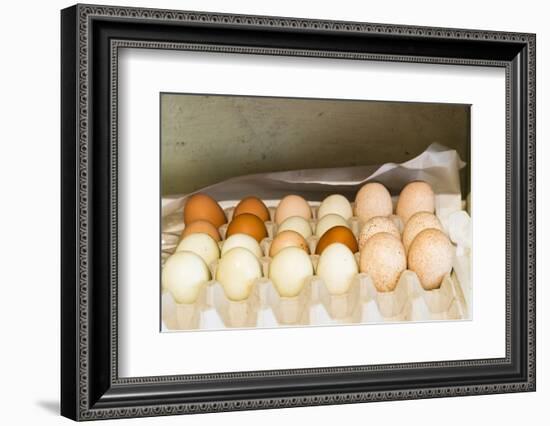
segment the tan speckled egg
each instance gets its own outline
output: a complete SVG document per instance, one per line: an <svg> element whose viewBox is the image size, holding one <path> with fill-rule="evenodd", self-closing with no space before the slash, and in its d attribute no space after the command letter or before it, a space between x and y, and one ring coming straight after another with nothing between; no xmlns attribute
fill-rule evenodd
<svg viewBox="0 0 550 426"><path fill-rule="evenodd" d="M293 216L298 216L302 217L307 220L311 219L312 215L311 209L309 205L305 199L300 196L296 195L287 195L280 201L276 209L274 218L275 222L279 225L286 219Z"/></svg>
<svg viewBox="0 0 550 426"><path fill-rule="evenodd" d="M401 237L399 230L397 226L392 219L388 217L378 216L370 219L362 226L358 239L359 250L364 246L367 240L376 234L382 232L386 232L394 236L398 239L402 238Z"/></svg>
<svg viewBox="0 0 550 426"><path fill-rule="evenodd" d="M405 226L411 216L418 212L425 212L434 213L435 209L435 198L434 193L430 185L423 181L414 181L405 186L400 193L396 208L396 214L401 217L401 218Z"/></svg>
<svg viewBox="0 0 550 426"><path fill-rule="evenodd" d="M388 216L392 214L393 208L391 197L389 192L384 185L374 182L368 183L361 187L356 196L355 203L355 212L361 223L366 223L370 218L378 216Z"/></svg>
<svg viewBox="0 0 550 426"><path fill-rule="evenodd" d="M416 236L423 230L432 228L437 229L442 231L443 229L441 223L437 217L433 214L428 212L417 212L409 218L403 232L402 239L406 252L408 252L410 246Z"/></svg>
<svg viewBox="0 0 550 426"><path fill-rule="evenodd" d="M454 247L448 238L442 231L435 229L425 229L417 235L410 246L408 254L408 268L416 273L424 290L430 290L439 288L445 275L451 272L454 253Z"/></svg>
<svg viewBox="0 0 550 426"><path fill-rule="evenodd" d="M360 253L360 271L369 275L378 291L383 292L393 291L397 285L402 272L406 269L407 265L404 248L400 240L391 234L384 232L380 232L369 238Z"/></svg>

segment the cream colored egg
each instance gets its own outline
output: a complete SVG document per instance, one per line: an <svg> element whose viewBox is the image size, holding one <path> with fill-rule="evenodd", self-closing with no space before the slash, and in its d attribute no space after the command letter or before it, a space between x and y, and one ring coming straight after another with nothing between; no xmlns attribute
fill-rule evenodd
<svg viewBox="0 0 550 426"><path fill-rule="evenodd" d="M316 273L323 281L329 293L335 295L345 294L349 289L355 277L358 273L358 266L354 255L348 247L340 243L332 243L322 253L319 258Z"/></svg>
<svg viewBox="0 0 550 426"><path fill-rule="evenodd" d="M216 280L220 282L228 299L235 301L241 301L247 299L253 288L256 279L261 278L262 274L261 266L257 257L250 251L241 247L235 247L225 253L219 262L216 272Z"/></svg>
<svg viewBox="0 0 550 426"><path fill-rule="evenodd" d="M389 217L378 216L370 219L362 226L358 239L359 250L365 245L366 241L374 235L381 232L385 232L389 233L398 239L402 238L401 237L399 230L394 221Z"/></svg>
<svg viewBox="0 0 550 426"><path fill-rule="evenodd" d="M409 218L405 226L403 233L402 240L406 251L408 252L409 248L413 241L416 236L423 230L432 228L437 229L442 231L443 229L441 223L437 217L433 214L428 212L417 212Z"/></svg>
<svg viewBox="0 0 550 426"><path fill-rule="evenodd" d="M402 190L399 196L396 208L396 214L400 216L405 226L411 216L418 212L425 212L434 213L435 209L435 196L431 187L427 182L421 181L415 181L406 185Z"/></svg>
<svg viewBox="0 0 550 426"><path fill-rule="evenodd" d="M447 236L442 231L435 229L425 229L416 236L410 246L408 254L408 268L416 273L423 288L429 290L439 288L446 274L451 272L454 255L454 247Z"/></svg>
<svg viewBox="0 0 550 426"><path fill-rule="evenodd" d="M296 247L287 247L280 251L272 260L269 267L269 277L272 281L280 296L285 297L293 297L298 295L303 288L308 278L313 275L313 266L309 256L303 249Z"/></svg>
<svg viewBox="0 0 550 426"><path fill-rule="evenodd" d="M183 251L190 251L200 256L204 260L207 265L211 265L214 261L218 259L220 255L219 247L216 241L209 235L205 233L195 233L187 236L182 239L176 248L176 252Z"/></svg>
<svg viewBox="0 0 550 426"><path fill-rule="evenodd" d="M347 198L339 194L332 194L324 199L319 207L317 214L317 218L321 218L329 214L336 214L342 217L346 220L349 220L353 215L353 213L351 205Z"/></svg>
<svg viewBox="0 0 550 426"><path fill-rule="evenodd" d="M312 228L310 222L304 218L300 216L293 216L286 219L278 226L277 231L278 233L287 230L291 230L297 232L303 236L306 240L312 236Z"/></svg>
<svg viewBox="0 0 550 426"><path fill-rule="evenodd" d="M329 214L322 217L317 223L315 231L315 235L319 238L327 231L331 228L338 226L344 226L349 228L349 224L342 216L335 214Z"/></svg>
<svg viewBox="0 0 550 426"><path fill-rule="evenodd" d="M239 247L247 249L252 252L255 256L259 258L263 256L263 253L260 245L256 239L249 235L241 233L237 233L230 236L224 241L222 246L221 253L222 258L227 252L236 247Z"/></svg>
<svg viewBox="0 0 550 426"><path fill-rule="evenodd" d="M380 216L388 216L392 214L393 210L393 206L391 196L389 192L384 185L376 182L372 182L364 185L357 193L355 201L355 211L361 223L364 223L373 217Z"/></svg>
<svg viewBox="0 0 550 426"><path fill-rule="evenodd" d="M189 251L178 251L168 258L165 263L162 272L162 288L170 292L177 303L191 303L195 302L201 289L210 279L211 275L207 265L199 255Z"/></svg>
<svg viewBox="0 0 550 426"><path fill-rule="evenodd" d="M399 240L389 233L382 232L376 234L367 240L363 248L360 253L360 271L369 275L378 291L383 292L393 291L397 285L402 272L406 269L407 263L404 248L400 240Z"/></svg>

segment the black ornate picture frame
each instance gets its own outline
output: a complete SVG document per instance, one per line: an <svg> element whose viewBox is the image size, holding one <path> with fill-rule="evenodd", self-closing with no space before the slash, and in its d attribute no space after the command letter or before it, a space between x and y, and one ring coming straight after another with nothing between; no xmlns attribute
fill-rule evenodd
<svg viewBox="0 0 550 426"><path fill-rule="evenodd" d="M531 391L535 391L535 34L299 19L85 5L76 5L61 12L62 89L61 154L62 165L61 400L61 414L75 420L84 420L304 406ZM369 365L194 375L124 378L118 377L117 274L117 54L120 47L189 50L363 60L488 66L506 69L506 356L502 358L404 364Z"/></svg>

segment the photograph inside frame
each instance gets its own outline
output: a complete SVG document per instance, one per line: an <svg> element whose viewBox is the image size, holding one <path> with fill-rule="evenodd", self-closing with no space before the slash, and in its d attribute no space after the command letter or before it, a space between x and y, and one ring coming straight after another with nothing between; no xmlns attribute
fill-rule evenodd
<svg viewBox="0 0 550 426"><path fill-rule="evenodd" d="M160 331L185 331L468 320L472 319L470 164L470 105L459 104L172 93L160 93L161 200L160 249L160 277L159 292L161 306Z"/></svg>

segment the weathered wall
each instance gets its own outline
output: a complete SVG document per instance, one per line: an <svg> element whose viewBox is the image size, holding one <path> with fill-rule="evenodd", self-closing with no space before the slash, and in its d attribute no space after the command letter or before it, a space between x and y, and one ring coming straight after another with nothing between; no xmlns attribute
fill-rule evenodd
<svg viewBox="0 0 550 426"><path fill-rule="evenodd" d="M231 177L252 173L298 169L376 164L405 161L417 155L434 141L456 149L464 160L469 163L469 109L467 105L296 99L228 96L161 94L162 183L163 194L186 193ZM469 192L469 167L463 173L463 192Z"/></svg>

